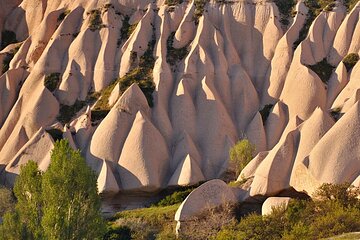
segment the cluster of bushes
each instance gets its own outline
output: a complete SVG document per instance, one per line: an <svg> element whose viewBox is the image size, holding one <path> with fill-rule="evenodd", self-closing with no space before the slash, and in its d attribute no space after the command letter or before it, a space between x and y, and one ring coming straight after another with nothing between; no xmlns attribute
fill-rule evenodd
<svg viewBox="0 0 360 240"><path fill-rule="evenodd" d="M330 78L333 71L335 67L334 67L327 62L326 58L323 59L323 60L314 65L308 65L307 67L309 68L317 74L322 81L323 82L326 84Z"/></svg>
<svg viewBox="0 0 360 240"><path fill-rule="evenodd" d="M348 72L354 67L359 60L359 54L355 53L349 53L351 54L346 55L342 61L346 68Z"/></svg>
<svg viewBox="0 0 360 240"><path fill-rule="evenodd" d="M119 213L115 215L111 222L109 222L108 227L107 233L105 235L104 240L108 240L137 239L142 240L155 239L164 240L175 239L175 229L174 216L180 204L175 204L175 205L160 207L153 207L124 211Z"/></svg>
<svg viewBox="0 0 360 240"><path fill-rule="evenodd" d="M15 55L18 51L20 49L20 45L17 46L13 49L7 53L6 54L3 60L2 67L2 73L4 73L9 70L11 60L13 59Z"/></svg>
<svg viewBox="0 0 360 240"><path fill-rule="evenodd" d="M12 240L25 239L99 239L104 235L106 226L100 214L100 198L97 193L97 178L95 173L89 168L79 152L72 149L67 141L62 140L55 143L54 148L51 153L51 164L45 173L41 172L35 162L30 161L26 164L21 166L20 173L15 182L14 191L17 201L14 209L6 213L0 226L0 238Z"/></svg>
<svg viewBox="0 0 360 240"><path fill-rule="evenodd" d="M7 30L3 30L5 31L2 31L1 42L0 50L4 49L4 48L13 43L17 43L18 42L16 38L16 33L12 31Z"/></svg>
<svg viewBox="0 0 360 240"><path fill-rule="evenodd" d="M240 222L234 221L217 233L215 238L220 240L225 239L229 240L236 239L316 239L325 238L348 232L360 231L360 201L358 198L360 192L358 188L349 188L349 184L341 184L337 185L325 184L318 189L315 200L291 200L287 208L283 206L278 208L274 208L272 214L263 216L253 213L241 219Z"/></svg>
<svg viewBox="0 0 360 240"><path fill-rule="evenodd" d="M173 66L177 63L181 61L187 56L188 52L188 46L183 47L178 49L173 47L173 43L175 35L175 32L172 32L168 38L167 41L167 54L166 59L169 64Z"/></svg>
<svg viewBox="0 0 360 240"><path fill-rule="evenodd" d="M102 21L101 15L101 11L98 9L92 9L88 14L90 15L89 22L89 29L92 31L100 30L101 28L105 27L105 26Z"/></svg>

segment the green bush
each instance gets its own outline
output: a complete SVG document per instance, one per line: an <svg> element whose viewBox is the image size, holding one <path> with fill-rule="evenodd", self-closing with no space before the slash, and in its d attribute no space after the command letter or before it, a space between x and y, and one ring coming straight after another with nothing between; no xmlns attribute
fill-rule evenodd
<svg viewBox="0 0 360 240"><path fill-rule="evenodd" d="M307 67L309 68L317 74L322 81L326 84L330 78L333 71L335 67L334 67L327 62L326 58L325 58L320 62L319 62L314 65L308 65Z"/></svg>
<svg viewBox="0 0 360 240"><path fill-rule="evenodd" d="M53 73L46 75L44 81L44 85L50 92L54 92L58 86L60 82L60 78L61 74L57 72L55 73Z"/></svg>
<svg viewBox="0 0 360 240"><path fill-rule="evenodd" d="M5 30L3 31L2 32L1 45L0 50L4 49L4 48L13 43L17 43L19 41L16 38L16 33L12 31L6 30Z"/></svg>
<svg viewBox="0 0 360 240"><path fill-rule="evenodd" d="M239 141L229 150L230 162L234 163L236 171L236 176L238 176L242 170L251 160L254 157L255 147L249 140L245 139Z"/></svg>
<svg viewBox="0 0 360 240"><path fill-rule="evenodd" d="M51 162L45 174L39 170L37 164L33 160L20 167L20 174L15 181L14 191L17 201L14 212L5 214L3 223L0 227L0 233L1 239L32 239L36 240L45 239L99 239L105 232L105 224L100 214L100 198L97 192L97 176L86 164L85 160L81 157L80 152L72 149L67 141L62 140L56 142L51 153Z"/></svg>
<svg viewBox="0 0 360 240"><path fill-rule="evenodd" d="M196 187L189 187L185 188L184 186L184 188L174 192L171 194L162 199L158 202L152 205L155 206L159 207L170 206L176 204L182 203L185 199Z"/></svg>
<svg viewBox="0 0 360 240"><path fill-rule="evenodd" d="M101 15L101 11L98 9L92 9L88 14L90 15L89 24L89 29L92 31L100 30L102 28L106 26L102 23Z"/></svg>
<svg viewBox="0 0 360 240"><path fill-rule="evenodd" d="M359 60L359 54L355 53L349 53L351 54L346 55L342 61L344 64L348 72L354 67Z"/></svg>

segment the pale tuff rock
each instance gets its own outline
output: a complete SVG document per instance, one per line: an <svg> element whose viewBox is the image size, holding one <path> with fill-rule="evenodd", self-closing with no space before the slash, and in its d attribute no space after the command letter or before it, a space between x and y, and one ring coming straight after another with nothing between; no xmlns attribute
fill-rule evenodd
<svg viewBox="0 0 360 240"><path fill-rule="evenodd" d="M119 192L120 189L116 179L113 173L111 166L111 162L104 160L103 163L100 173L98 177L97 183L98 187L98 192L101 193L115 193Z"/></svg>
<svg viewBox="0 0 360 240"><path fill-rule="evenodd" d="M198 214L207 209L219 206L223 204L230 203L234 203L237 201L235 196L233 192L230 187L226 185L226 183L218 179L217 179L206 182L199 187L190 193L180 206L175 215L175 220L179 222L190 220L194 215Z"/></svg>
<svg viewBox="0 0 360 240"><path fill-rule="evenodd" d="M276 208L284 207L286 208L291 198L285 197L270 197L266 199L262 206L262 215L268 215L272 213L275 207Z"/></svg>
<svg viewBox="0 0 360 240"><path fill-rule="evenodd" d="M122 189L127 190L140 190L152 192L164 187L164 183L166 183L166 177L169 165L168 158L169 160L169 154L167 149L167 145L159 131L157 130L146 116L139 111L136 115L133 125L125 141L118 163L120 166L118 169L121 180Z"/></svg>
<svg viewBox="0 0 360 240"><path fill-rule="evenodd" d="M254 177L256 170L264 159L265 159L269 152L268 151L265 151L258 153L246 166L241 172L238 177L237 181L242 181L240 180L247 179L253 177Z"/></svg>
<svg viewBox="0 0 360 240"><path fill-rule="evenodd" d="M265 124L266 134L267 149L272 149L276 144L279 140L285 128L288 121L288 115L287 110L288 112L286 105L279 101L274 106L269 114L269 115Z"/></svg>
<svg viewBox="0 0 360 240"><path fill-rule="evenodd" d="M247 138L251 143L256 145L255 153L253 154L257 154L258 152L265 151L267 148L265 130L264 130L262 118L259 112L258 112L248 126L246 132L246 136Z"/></svg>
<svg viewBox="0 0 360 240"><path fill-rule="evenodd" d="M6 173L5 176L5 184L12 187L14 186L15 178L20 172L20 166L26 163L31 160L36 161L41 171L46 171L50 163L50 153L54 146L54 142L51 136L41 127L34 135L18 152L5 168Z"/></svg>

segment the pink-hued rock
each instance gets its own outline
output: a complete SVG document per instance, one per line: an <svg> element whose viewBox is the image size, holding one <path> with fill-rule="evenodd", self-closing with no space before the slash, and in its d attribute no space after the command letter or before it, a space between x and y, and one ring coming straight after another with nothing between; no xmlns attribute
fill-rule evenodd
<svg viewBox="0 0 360 240"><path fill-rule="evenodd" d="M268 215L272 213L274 208L282 207L283 206L286 208L291 198L287 197L270 197L266 199L262 206L262 214L263 216Z"/></svg>

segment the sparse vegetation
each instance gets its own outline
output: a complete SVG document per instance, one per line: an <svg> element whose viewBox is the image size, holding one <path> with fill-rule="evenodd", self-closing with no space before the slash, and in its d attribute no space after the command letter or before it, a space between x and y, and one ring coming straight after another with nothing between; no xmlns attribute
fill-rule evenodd
<svg viewBox="0 0 360 240"><path fill-rule="evenodd" d="M64 11L58 16L57 21L60 22L64 20L66 16L70 13L70 10L66 10Z"/></svg>
<svg viewBox="0 0 360 240"><path fill-rule="evenodd" d="M359 54L355 53L349 53L351 54L346 55L342 61L344 64L348 72L354 67L359 60Z"/></svg>
<svg viewBox="0 0 360 240"><path fill-rule="evenodd" d="M141 56L139 62L138 66L133 69L124 76L115 80L107 87L100 92L100 98L96 104L93 110L110 110L110 106L108 104L108 100L110 96L112 91L117 84L120 84L120 91L122 95L133 83L139 84L138 85L144 94L147 100L150 107L154 106L153 105L153 99L152 94L155 89L155 85L153 81L152 73L155 62L155 60L153 56L153 52L155 44L155 39L153 36L153 41L149 42L147 51Z"/></svg>
<svg viewBox="0 0 360 240"><path fill-rule="evenodd" d="M151 206L155 207L159 207L170 206L176 204L178 204L185 200L185 199L196 187L200 185L201 184L196 184L198 185L192 186L180 187L174 191L170 194L166 194L166 196L162 199L156 203ZM167 191L169 190L164 190Z"/></svg>
<svg viewBox="0 0 360 240"><path fill-rule="evenodd" d="M0 50L4 49L4 48L13 43L17 43L19 41L16 38L16 33L12 31L8 30L4 30L3 32L2 30L1 45Z"/></svg>
<svg viewBox="0 0 360 240"><path fill-rule="evenodd" d="M185 58L188 53L188 46L178 49L173 47L173 43L175 35L175 32L172 32L168 38L167 43L167 54L166 58L168 63L173 66L177 63L181 61Z"/></svg>
<svg viewBox="0 0 360 240"><path fill-rule="evenodd" d="M262 109L259 111L261 115L264 126L265 124L267 119L273 106L275 105L272 104L268 104L264 106L263 109Z"/></svg>
<svg viewBox="0 0 360 240"><path fill-rule="evenodd" d="M11 60L13 59L15 55L18 51L19 50L21 45L19 45L17 46L13 49L7 53L6 54L3 60L2 67L2 73L4 73L9 70Z"/></svg>
<svg viewBox="0 0 360 240"><path fill-rule="evenodd" d="M309 68L317 74L322 81L326 84L330 78L333 71L335 67L334 67L327 62L326 58L314 65L308 65L307 67Z"/></svg>
<svg viewBox="0 0 360 240"><path fill-rule="evenodd" d="M194 19L195 24L198 24L199 20L199 19L203 14L203 13L205 6L209 1L210 0L194 0L194 3L195 7L193 19Z"/></svg>
<svg viewBox="0 0 360 240"><path fill-rule="evenodd" d="M298 39L294 42L293 47L294 51L297 47L307 36L311 25L315 19L321 12L324 8L326 12L327 11L332 11L334 5L333 5L335 1L333 0L305 0L305 4L308 8L309 10L306 19L305 23L299 33L299 35ZM326 6L331 5L328 7Z"/></svg>
<svg viewBox="0 0 360 240"><path fill-rule="evenodd" d="M88 14L90 15L89 22L89 29L92 31L100 30L102 28L106 26L102 23L101 15L101 11L98 9L92 9Z"/></svg>
<svg viewBox="0 0 360 240"><path fill-rule="evenodd" d="M60 78L61 74L59 73L52 73L47 75L46 74L44 81L44 85L50 92L54 92L59 85L60 81Z"/></svg>
<svg viewBox="0 0 360 240"><path fill-rule="evenodd" d="M121 43L126 41L130 36L135 29L137 25L137 24L130 25L129 23L130 17L127 15L125 15L122 23L122 27L120 31L120 38L117 43L117 46L120 47Z"/></svg>
<svg viewBox="0 0 360 240"><path fill-rule="evenodd" d="M347 8L348 12L350 12L355 6L358 2L358 0L344 0L345 5Z"/></svg>
<svg viewBox="0 0 360 240"><path fill-rule="evenodd" d="M290 22L289 19L292 15L292 12L296 4L296 1L294 0L274 0L274 2L277 6L279 10L281 19L280 20L280 24L281 22L284 26L288 26Z"/></svg>
<svg viewBox="0 0 360 240"><path fill-rule="evenodd" d="M229 154L230 158L230 162L234 164L236 172L236 176L238 176L242 170L251 160L254 157L255 147L248 139L244 139L239 141L230 149Z"/></svg>
<svg viewBox="0 0 360 240"><path fill-rule="evenodd" d="M73 105L69 106L70 105L65 105L61 104L60 106L59 115L57 116L57 120L64 124L67 123L69 123L71 120L75 115L78 112L87 104L85 103L87 102L83 101L76 100L76 101Z"/></svg>
<svg viewBox="0 0 360 240"><path fill-rule="evenodd" d="M166 0L165 3L166 5L171 6L175 6L180 4L183 3L183 0Z"/></svg>

